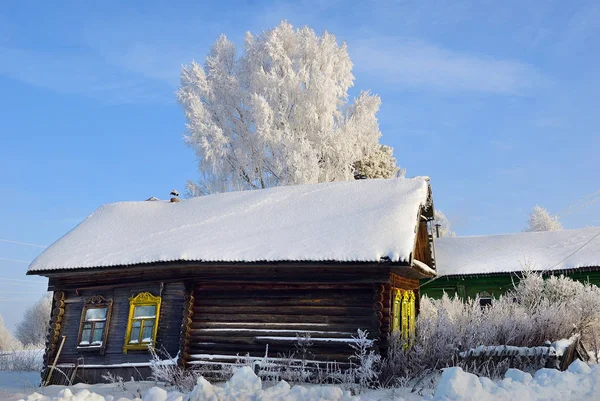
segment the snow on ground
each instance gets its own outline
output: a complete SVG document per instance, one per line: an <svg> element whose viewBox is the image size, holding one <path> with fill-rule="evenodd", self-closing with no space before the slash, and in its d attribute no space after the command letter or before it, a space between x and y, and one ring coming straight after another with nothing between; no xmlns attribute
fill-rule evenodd
<svg viewBox="0 0 600 401"><path fill-rule="evenodd" d="M130 382L120 389L112 384L95 385L91 386L81 384L67 388L63 386L52 386L45 388L35 388L39 375L35 377L28 373L0 372L0 400L5 401L131 401L139 400L146 401L381 401L514 401L578 401L598 399L600 392L600 365L589 366L583 362L576 360L565 373L554 369L541 369L533 375L514 369L510 369L503 380L495 381L464 372L461 368L446 368L433 394L420 395L406 388L367 391L356 397L336 386L299 385L291 386L283 381L265 389L260 379L248 367L240 368L228 382L218 385L213 385L201 377L194 390L187 394L165 390L155 386L150 382Z"/></svg>

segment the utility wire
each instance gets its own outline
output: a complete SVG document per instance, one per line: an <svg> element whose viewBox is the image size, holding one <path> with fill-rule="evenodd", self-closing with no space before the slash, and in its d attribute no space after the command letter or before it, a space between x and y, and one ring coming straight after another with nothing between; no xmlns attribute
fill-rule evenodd
<svg viewBox="0 0 600 401"><path fill-rule="evenodd" d="M3 239L0 239L0 242L2 242L16 244L21 245L34 247L41 248L46 248L46 246L43 246L29 243L16 241Z"/></svg>
<svg viewBox="0 0 600 401"><path fill-rule="evenodd" d="M28 264L32 262L30 261L21 260L6 258L0 257L0 260L14 262L24 263Z"/></svg>
<svg viewBox="0 0 600 401"><path fill-rule="evenodd" d="M11 284L11 287L21 288L22 287L27 287L40 289L43 288L47 288L47 285L43 284L45 285L23 284L8 283L6 284ZM0 279L0 286L3 284Z"/></svg>
<svg viewBox="0 0 600 401"><path fill-rule="evenodd" d="M563 215L564 216L568 215L582 209L600 199L600 197L597 197L592 199L587 201L587 202L582 204L576 208L568 212Z"/></svg>
<svg viewBox="0 0 600 401"><path fill-rule="evenodd" d="M578 252L600 235L600 231L594 235L591 239L586 242L577 249L567 256L554 265L549 269L547 270L552 270L566 260L577 253Z"/></svg>
<svg viewBox="0 0 600 401"><path fill-rule="evenodd" d="M37 281L34 280L20 279L18 279L4 277L0 277L0 281L10 281L21 282L31 284ZM38 282L38 283L46 285L42 282Z"/></svg>
<svg viewBox="0 0 600 401"><path fill-rule="evenodd" d="M559 211L554 215L559 216L581 203L593 197L598 194L600 194L600 189L599 189L589 194L577 201L563 209ZM584 206L588 204L589 204L589 202L588 203L579 206ZM576 210L580 209L578 207ZM571 211L570 213L566 213L568 214L572 213Z"/></svg>

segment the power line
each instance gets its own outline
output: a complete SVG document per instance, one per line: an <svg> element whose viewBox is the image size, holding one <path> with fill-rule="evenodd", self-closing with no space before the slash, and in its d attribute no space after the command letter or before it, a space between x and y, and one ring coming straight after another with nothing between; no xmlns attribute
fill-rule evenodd
<svg viewBox="0 0 600 401"><path fill-rule="evenodd" d="M600 194L600 189L599 189L587 195L572 204L561 210L554 215L558 216L581 203L588 200L598 194ZM574 210L578 210L582 207L586 206L587 205L592 202L586 202L582 205ZM592 201L593 202L598 199L593 199ZM568 214L572 213L573 211L570 212L570 213L566 213Z"/></svg>
<svg viewBox="0 0 600 401"><path fill-rule="evenodd" d="M0 242L2 242L16 244L21 245L34 247L41 248L46 248L46 246L43 246L29 243L17 241L2 239L0 239Z"/></svg>
<svg viewBox="0 0 600 401"><path fill-rule="evenodd" d="M597 197L592 199L587 201L587 202L582 204L576 208L571 210L570 212L564 214L564 215L568 215L584 208L591 204L600 199L600 197Z"/></svg>
<svg viewBox="0 0 600 401"><path fill-rule="evenodd" d="M566 260L578 252L600 235L600 231L594 235L591 239L586 242L573 252L564 258L554 265L549 269L547 270L552 270Z"/></svg>
<svg viewBox="0 0 600 401"><path fill-rule="evenodd" d="M40 289L43 288L47 288L47 285L44 284L44 285L25 284L19 283L20 284L10 283L12 287L18 287L16 288L24 287L28 287ZM0 284L1 286L1 282Z"/></svg>
<svg viewBox="0 0 600 401"><path fill-rule="evenodd" d="M21 260L6 258L0 257L0 260L14 262L24 263L29 264L32 262L30 261Z"/></svg>
<svg viewBox="0 0 600 401"><path fill-rule="evenodd" d="M39 294L39 292L18 292L4 291L0 290L0 294L15 294L32 295Z"/></svg>
<svg viewBox="0 0 600 401"><path fill-rule="evenodd" d="M10 278L4 277L0 277L0 280L5 281L9 281L22 282L26 283L31 284L35 282L35 280L19 279ZM38 283L46 285L44 284L46 283L41 282Z"/></svg>

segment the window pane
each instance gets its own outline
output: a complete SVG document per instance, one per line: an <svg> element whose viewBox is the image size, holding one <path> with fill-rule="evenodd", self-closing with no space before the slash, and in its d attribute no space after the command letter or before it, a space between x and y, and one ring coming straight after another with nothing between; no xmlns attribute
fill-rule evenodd
<svg viewBox="0 0 600 401"><path fill-rule="evenodd" d="M103 336L105 324L104 322L97 322L95 326L93 332L92 344L95 345L101 345L103 340Z"/></svg>
<svg viewBox="0 0 600 401"><path fill-rule="evenodd" d="M132 326L130 340L129 344L138 344L139 342L140 333L142 321L140 320L135 320L132 322Z"/></svg>
<svg viewBox="0 0 600 401"><path fill-rule="evenodd" d="M86 311L85 321L92 320L105 320L106 318L107 313L107 309L108 308L105 307L101 308L88 308Z"/></svg>
<svg viewBox="0 0 600 401"><path fill-rule="evenodd" d="M156 311L156 307L155 305L152 305L148 306L136 306L134 309L134 316L135 318L148 317L155 317Z"/></svg>
<svg viewBox="0 0 600 401"><path fill-rule="evenodd" d="M90 339L91 327L89 324L85 324L83 329L81 338L80 345L88 345L90 344L89 339Z"/></svg>
<svg viewBox="0 0 600 401"><path fill-rule="evenodd" d="M154 320L145 320L143 329L142 342L147 343L152 342L154 324Z"/></svg>

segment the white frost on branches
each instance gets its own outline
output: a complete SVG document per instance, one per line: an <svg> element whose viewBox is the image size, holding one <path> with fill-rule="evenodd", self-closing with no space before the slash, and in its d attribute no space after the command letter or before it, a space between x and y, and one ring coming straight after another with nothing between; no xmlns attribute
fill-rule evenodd
<svg viewBox="0 0 600 401"><path fill-rule="evenodd" d="M40 299L32 306L25 311L22 321L16 326L16 336L23 345L43 346L47 335L52 306L52 298L49 294Z"/></svg>
<svg viewBox="0 0 600 401"><path fill-rule="evenodd" d="M543 231L555 231L562 230L563 228L557 217L550 214L548 210L536 204L533 209L529 216L528 221L528 227L524 231L530 232Z"/></svg>
<svg viewBox="0 0 600 401"><path fill-rule="evenodd" d="M223 35L216 41L204 65L193 62L182 70L181 83L177 96L184 109L187 120L185 141L196 153L201 177L197 184L188 182L188 192L193 195L236 190L353 179L355 162L372 155L382 158L392 152L390 147L382 156L378 141L381 135L376 115L381 102L379 97L364 91L349 104L348 89L353 86L352 64L345 44L339 45L334 35L324 32L320 37L309 27L295 29L285 21L278 26L257 36L247 33L242 54L238 55L235 45Z"/></svg>
<svg viewBox="0 0 600 401"><path fill-rule="evenodd" d="M356 179L369 178L392 178L398 176L403 177L406 171L397 167L396 160L393 155L393 148L386 145L380 145L376 151L371 152L359 161L355 162L354 167L355 170L354 175Z"/></svg>
<svg viewBox="0 0 600 401"><path fill-rule="evenodd" d="M6 327L2 316L0 314L0 352L5 351L9 351L17 349L21 347L21 344L15 338L8 328Z"/></svg>

